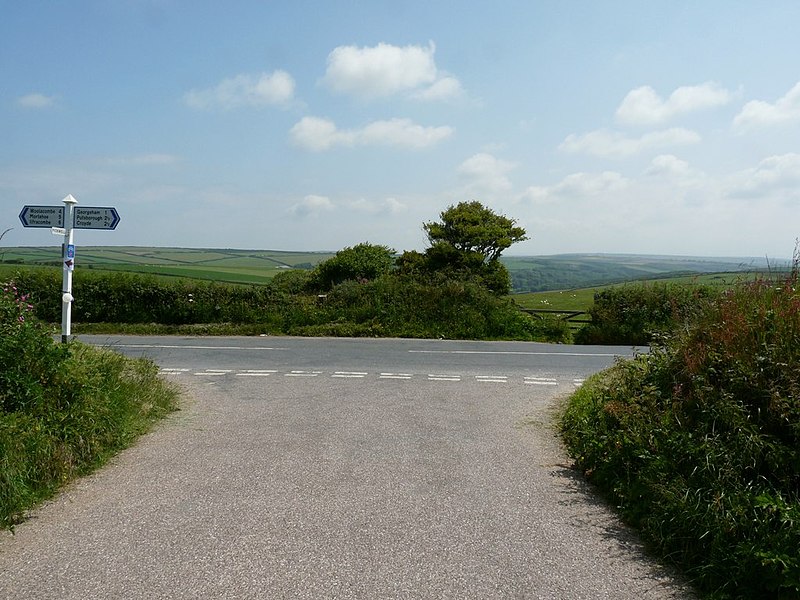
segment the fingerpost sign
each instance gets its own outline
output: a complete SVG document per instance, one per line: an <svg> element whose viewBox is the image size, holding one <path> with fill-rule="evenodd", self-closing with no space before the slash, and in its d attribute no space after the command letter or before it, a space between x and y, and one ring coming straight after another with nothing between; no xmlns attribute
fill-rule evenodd
<svg viewBox="0 0 800 600"><path fill-rule="evenodd" d="M77 201L71 194L63 199L64 206L24 206L19 215L20 220L25 228L50 228L53 235L63 235L62 252L62 342L66 343L71 333L71 305L74 300L72 293L72 276L75 265L75 246L73 242L73 229L92 229L111 230L115 229L120 220L117 210L111 207L77 207Z"/></svg>

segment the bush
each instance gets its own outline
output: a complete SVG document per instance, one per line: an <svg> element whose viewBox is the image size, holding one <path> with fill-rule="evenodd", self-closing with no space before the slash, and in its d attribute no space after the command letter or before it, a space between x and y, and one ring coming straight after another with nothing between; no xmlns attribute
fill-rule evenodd
<svg viewBox="0 0 800 600"><path fill-rule="evenodd" d="M796 275L779 285L763 280L739 287L706 306L696 323L647 354L592 379L572 397L561 421L563 436L577 464L621 510L623 514L662 555L682 566L693 581L703 590L719 598L797 598L800 594L800 407L800 300Z"/></svg>
<svg viewBox="0 0 800 600"><path fill-rule="evenodd" d="M17 287L12 284L6 284L0 292L0 413L23 410L34 404L55 385L61 365L68 355L65 347L54 344L50 336L51 331L35 319L29 295L21 293Z"/></svg>
<svg viewBox="0 0 800 600"><path fill-rule="evenodd" d="M390 271L394 261L393 257L394 251L386 246L374 245L367 243L362 243L352 247L347 247L339 251L331 258L319 264L313 274L314 281L321 291L326 291L335 285L351 280L372 280Z"/></svg>
<svg viewBox="0 0 800 600"><path fill-rule="evenodd" d="M187 280L167 281L148 275L114 272L108 273L83 271L74 277L72 314L74 323L156 323L164 325L182 325L200 323L262 323L270 325L281 322L283 313L292 302L292 296L279 286L239 286ZM46 322L55 323L61 320L61 274L54 270L20 270L14 276L15 285L35 299L35 315Z"/></svg>
<svg viewBox="0 0 800 600"><path fill-rule="evenodd" d="M717 291L707 286L664 284L619 285L595 293L593 306L589 310L591 323L582 328L576 336L575 343L586 344L648 345L654 338L687 324L717 295Z"/></svg>
<svg viewBox="0 0 800 600"><path fill-rule="evenodd" d="M349 279L334 285L322 299L314 292L314 277L306 272L289 272L279 275L269 286L241 286L189 281L166 281L139 274L84 272L74 279L73 324L77 331L87 323L112 323L120 329L147 333L127 326L146 325L153 331L185 331L190 326L202 324L205 332L238 332L304 335L381 336L464 339L509 339L565 342L571 340L567 324L553 319L541 320L522 313L510 300L498 296L477 277L453 278L452 273L405 270L401 269L387 272L372 279ZM60 282L55 273L20 272L15 277L16 285L37 298L47 298L43 309L36 305L36 314L54 323L60 321ZM92 325L92 332L106 332L102 325Z"/></svg>
<svg viewBox="0 0 800 600"><path fill-rule="evenodd" d="M320 311L321 322L347 322L370 325L369 332L386 336L461 339L492 339L543 340L554 331L547 325L521 312L510 300L498 297L477 283L443 278L422 279L417 277L389 274L368 283L347 282L334 288L328 295ZM562 342L566 329L562 328L555 333Z"/></svg>
<svg viewBox="0 0 800 600"><path fill-rule="evenodd" d="M49 328L35 319L29 299L11 284L0 290L0 527L12 527L31 506L53 493L61 484L99 465L115 452L128 445L155 420L174 408L177 392L158 379L156 366L151 361L127 359L118 354L77 344L56 344Z"/></svg>

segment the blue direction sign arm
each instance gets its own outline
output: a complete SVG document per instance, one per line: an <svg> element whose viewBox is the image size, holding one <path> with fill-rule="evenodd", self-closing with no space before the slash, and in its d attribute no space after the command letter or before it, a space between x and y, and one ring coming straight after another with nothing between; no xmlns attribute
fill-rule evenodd
<svg viewBox="0 0 800 600"><path fill-rule="evenodd" d="M35 206L25 205L19 215L19 218L23 226L27 228L41 228L64 227L64 206Z"/></svg>
<svg viewBox="0 0 800 600"><path fill-rule="evenodd" d="M73 228L78 229L94 229L111 230L115 229L120 220L119 214L115 208L109 207L84 207L76 206L74 209L74 217Z"/></svg>

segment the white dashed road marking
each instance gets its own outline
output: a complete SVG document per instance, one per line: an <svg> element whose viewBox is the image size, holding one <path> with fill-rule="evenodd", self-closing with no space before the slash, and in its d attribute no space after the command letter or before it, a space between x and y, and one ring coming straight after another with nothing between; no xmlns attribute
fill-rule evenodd
<svg viewBox="0 0 800 600"><path fill-rule="evenodd" d="M536 377L529 376L524 377L525 384L538 385L558 385L558 381L554 378Z"/></svg>
<svg viewBox="0 0 800 600"><path fill-rule="evenodd" d="M266 377L278 372L275 370L244 370L246 371L236 373L237 376L262 377Z"/></svg>
<svg viewBox="0 0 800 600"><path fill-rule="evenodd" d="M393 379L408 380L412 379L413 375L405 373L380 373L379 379Z"/></svg>
<svg viewBox="0 0 800 600"><path fill-rule="evenodd" d="M428 381L452 381L456 382L461 381L461 375L434 374L428 374Z"/></svg>
<svg viewBox="0 0 800 600"><path fill-rule="evenodd" d="M484 375L478 375L475 380L479 382L500 383L508 383L508 376Z"/></svg>
<svg viewBox="0 0 800 600"><path fill-rule="evenodd" d="M160 374L165 375L180 375L190 371L190 369L186 368L163 368L160 370Z"/></svg>
<svg viewBox="0 0 800 600"><path fill-rule="evenodd" d="M320 371L309 371L295 370L287 373L283 376L290 377L316 377L323 373Z"/></svg>
<svg viewBox="0 0 800 600"><path fill-rule="evenodd" d="M343 371L327 372L320 370L292 370L283 373L283 377L315 377L324 376L343 379L366 379L371 375L383 380L411 380L417 377L426 377L427 381L462 382L465 377L469 378L473 376L450 373L432 373L425 376L399 372L381 372L377 374L371 374L366 371ZM176 376L190 374L201 377L219 377L229 375L234 375L238 377L259 377L263 378L275 375L280 375L281 371L273 369L248 369L244 370L208 368L202 371L193 371L189 368L179 368L171 367L160 369L159 374L166 376ZM521 382L527 385L548 386L557 386L561 383L555 377L524 376ZM504 375L474 375L474 381L482 383L509 383L520 380L516 377ZM581 387L586 379L572 377L571 382L576 387Z"/></svg>

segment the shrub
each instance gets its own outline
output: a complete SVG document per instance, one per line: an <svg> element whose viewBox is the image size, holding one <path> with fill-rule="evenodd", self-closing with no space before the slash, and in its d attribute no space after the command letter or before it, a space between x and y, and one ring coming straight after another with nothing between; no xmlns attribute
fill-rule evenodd
<svg viewBox="0 0 800 600"><path fill-rule="evenodd" d="M673 335L663 346L594 378L573 396L561 422L564 440L576 462L659 552L683 567L700 588L720 598L751 597L797 598L800 594L800 408L800 296L795 275L779 285L764 280L740 286L706 306L695 324Z"/></svg>
<svg viewBox="0 0 800 600"><path fill-rule="evenodd" d="M394 251L388 247L366 243L362 243L352 247L347 247L339 251L331 258L320 263L314 271L313 276L316 285L323 291L329 290L333 286L349 280L372 280L388 272L392 267L394 260L393 256Z"/></svg>
<svg viewBox="0 0 800 600"><path fill-rule="evenodd" d="M509 300L497 297L484 287L474 282L454 280L444 277L423 279L416 277L390 274L368 283L349 282L334 288L328 295L324 307L326 322L349 321L361 324L372 323L372 332L379 331L384 335L399 337L439 337L451 339L496 339L543 340L549 329L521 311Z"/></svg>
<svg viewBox="0 0 800 600"><path fill-rule="evenodd" d="M312 281L312 272L307 270L293 269L276 274L270 282L270 288L280 293L290 295L294 295L308 292Z"/></svg>
<svg viewBox="0 0 800 600"><path fill-rule="evenodd" d="M54 344L50 336L52 332L34 317L29 294L23 294L14 284L6 284L0 292L0 414L22 410L38 401L42 397L49 393L57 378L61 364L66 358L68 354L64 347Z"/></svg>
<svg viewBox="0 0 800 600"><path fill-rule="evenodd" d="M708 286L680 285L663 283L616 286L595 293L593 306L589 310L591 322L579 331L575 341L580 344L648 345L655 337L667 333L690 322L718 292Z"/></svg>
<svg viewBox="0 0 800 600"><path fill-rule="evenodd" d="M521 313L511 301L492 292L480 278L469 276L461 280L449 272L410 271L401 269L387 272L371 279L348 279L332 286L323 300L314 293L313 277L305 272L288 272L279 276L268 286L241 286L189 281L165 281L141 274L84 272L74 279L73 323L76 330L87 323L113 323L122 328L128 325L148 325L154 330L185 331L189 325L203 324L207 331L218 331L208 326L225 324L232 330L243 331L242 326L251 326L250 332L298 335L355 335L465 339L510 339L566 342L571 338L567 325L554 319L540 320ZM52 322L60 321L60 281L52 271L46 276L20 271L15 279L19 288L37 297L49 299L40 315ZM93 331L108 331L95 324Z"/></svg>
<svg viewBox="0 0 800 600"><path fill-rule="evenodd" d="M75 298L72 308L73 322L78 323L156 323L164 325L182 325L198 323L262 323L273 324L281 321L283 312L293 303L293 297L278 286L239 286L187 280L165 281L149 275L115 272L108 273L83 271L73 280L73 294ZM60 274L55 271L21 270L14 275L15 286L29 294L35 301L35 315L41 319L53 323L61 320Z"/></svg>
<svg viewBox="0 0 800 600"><path fill-rule="evenodd" d="M49 328L35 319L29 299L10 283L0 291L0 527L13 527L27 509L51 494L63 483L98 466L116 451L126 446L155 420L174 408L177 392L158 379L156 365L144 359L132 360L115 353L78 344L56 344Z"/></svg>

